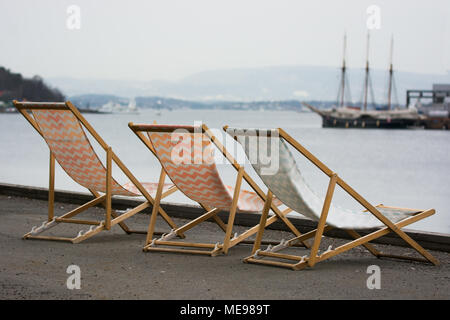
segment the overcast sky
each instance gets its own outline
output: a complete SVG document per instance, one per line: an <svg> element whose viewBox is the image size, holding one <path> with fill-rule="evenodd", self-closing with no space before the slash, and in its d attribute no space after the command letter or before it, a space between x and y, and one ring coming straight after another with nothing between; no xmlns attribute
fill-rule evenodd
<svg viewBox="0 0 450 320"><path fill-rule="evenodd" d="M306 65L337 66L341 63L343 34L345 30L348 35L348 66L363 67L364 63L368 13L365 12L370 5L378 5L381 10L381 28L371 31L372 42L370 52L372 67L387 68L391 33L395 39L394 65L398 70L425 73L445 73L450 70L450 0L401 0L379 1L347 0L310 1L288 0L131 0L116 1L106 0L71 1L59 0L0 0L0 64L28 76L89 78L104 79L151 80L158 79L175 80L196 72L218 69L288 65ZM81 29L67 29L67 7L77 5L81 11Z"/></svg>

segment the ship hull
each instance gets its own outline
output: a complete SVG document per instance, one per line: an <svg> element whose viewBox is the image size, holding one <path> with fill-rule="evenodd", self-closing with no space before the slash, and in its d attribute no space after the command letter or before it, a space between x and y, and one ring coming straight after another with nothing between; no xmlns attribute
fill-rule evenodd
<svg viewBox="0 0 450 320"><path fill-rule="evenodd" d="M438 118L428 117L427 119L423 121L423 126L424 124L425 129L437 129L450 130L450 118Z"/></svg>
<svg viewBox="0 0 450 320"><path fill-rule="evenodd" d="M420 127L420 121L413 119L405 119L399 118L393 119L389 119L363 118L340 118L327 115L322 115L322 127L327 128L357 128L361 129L368 128L396 129L404 129L412 127Z"/></svg>

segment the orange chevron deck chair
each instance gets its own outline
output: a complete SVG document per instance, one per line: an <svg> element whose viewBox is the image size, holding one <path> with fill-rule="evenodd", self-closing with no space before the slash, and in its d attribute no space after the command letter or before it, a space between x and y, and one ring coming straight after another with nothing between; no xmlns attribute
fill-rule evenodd
<svg viewBox="0 0 450 320"><path fill-rule="evenodd" d="M144 251L174 252L200 254L215 256L221 253L227 253L230 248L244 241L258 231L258 225L251 228L240 234L233 234L234 219L237 212L261 212L264 206L265 194L217 139L206 125L198 126L153 125L128 123L131 129L157 157L162 166L155 202L149 225ZM166 175L171 179L178 189L205 209L206 213L165 235L157 239L153 238L156 219ZM196 243L180 241L171 241L179 232L184 233L212 217L225 233L225 237L222 243ZM218 148L238 172L235 187L226 186L219 175L213 155L214 145ZM269 203L275 214L267 220L267 225L271 224L278 220L282 220L297 237L301 235L285 216L291 209L281 212L277 206L281 203L275 199ZM221 210L229 212L227 225L217 215ZM255 192L240 190L243 178ZM308 245L304 242L299 245Z"/></svg>
<svg viewBox="0 0 450 320"><path fill-rule="evenodd" d="M153 196L156 192L158 183L140 183L133 175L81 114L69 101L64 103L26 102L14 101L15 107L38 132L45 140L50 150L48 213L48 219L39 227L35 227L28 233L24 235L24 239L34 239L63 241L78 243L112 227L117 224L128 234L135 233L145 234L147 232L131 230L123 221L128 218L154 204ZM54 215L55 159L73 180L90 191L94 199L75 209L58 217ZM75 238L38 235L61 223L68 223L86 225L91 227L85 232L81 230ZM146 201L136 207L121 214L112 209L112 199L113 195L134 197L143 195ZM105 221L96 221L72 219L77 215L91 207L100 204L106 208ZM103 149L106 153L106 168L102 163L93 148L83 128L87 130ZM112 165L113 161L131 181L122 186L112 177ZM163 184L161 197L165 197L178 190L172 184ZM172 229L178 228L163 209L159 206L158 211ZM177 234L182 237L181 233Z"/></svg>
<svg viewBox="0 0 450 320"><path fill-rule="evenodd" d="M260 244L268 214L269 206L262 212L260 226L251 255L243 262L289 268L296 270L312 267L316 264L354 248L358 246L362 246L378 259L384 257L426 262L438 265L439 261L435 258L401 229L406 226L435 214L435 209L424 210L394 207L379 205L375 206L371 204L360 195L341 178L282 129L253 129L231 128L225 126L224 130L243 146L245 152L256 172L269 189L266 197L268 203L275 196L287 206L297 212L318 223L316 229L286 241L282 240L278 246L261 249ZM288 146L293 147L330 179L324 199L311 189L303 177L295 159ZM404 256L388 254L378 251L370 242L391 232L395 233L423 257ZM334 228L340 229L347 232L353 240L333 249L332 245L319 254L321 241L324 234ZM365 210L351 210L342 208L333 204L332 200L336 185L363 206ZM308 255L302 256L278 252L291 247L294 243L314 237L314 242ZM267 146L271 146L270 155L270 161L264 160L258 155L270 153L265 150L258 150ZM264 170L267 163L279 163L277 170ZM368 234L361 236L356 230L370 230Z"/></svg>

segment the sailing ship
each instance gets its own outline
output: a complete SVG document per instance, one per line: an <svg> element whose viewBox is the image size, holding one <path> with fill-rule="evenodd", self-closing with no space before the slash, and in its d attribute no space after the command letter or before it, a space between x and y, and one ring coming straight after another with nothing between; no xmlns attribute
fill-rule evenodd
<svg viewBox="0 0 450 320"><path fill-rule="evenodd" d="M348 89L347 83L346 50L347 37L344 34L343 61L341 71L341 79L338 93L337 106L330 109L320 109L306 103L303 103L306 107L318 114L322 117L322 127L349 128L386 128L399 129L420 126L423 117L418 112L416 108L412 107L400 108L398 104L394 106L392 102L392 94L395 87L394 79L393 58L393 37L391 41L388 89L387 96L387 105L383 108L377 108L374 102L373 91L371 83L369 61L369 50L370 36L368 32L367 39L366 60L364 84L363 89L363 97L361 105L353 105L346 103L345 96ZM368 109L369 87L372 98L373 109Z"/></svg>

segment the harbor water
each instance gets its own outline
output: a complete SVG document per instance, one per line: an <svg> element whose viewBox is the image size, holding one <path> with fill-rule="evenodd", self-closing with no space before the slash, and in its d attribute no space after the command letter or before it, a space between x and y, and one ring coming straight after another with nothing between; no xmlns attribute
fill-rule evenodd
<svg viewBox="0 0 450 320"><path fill-rule="evenodd" d="M436 215L408 227L410 229L450 234L450 148L449 131L433 130L334 129L321 127L321 119L317 114L286 111L240 111L218 110L187 110L163 111L159 114L154 110L140 110L140 114L85 114L86 118L140 181L157 181L160 170L159 162L127 126L128 122L143 123L180 124L191 124L203 122L213 129L219 138L224 139L223 126L265 128L281 127L341 177L371 203L422 209L436 208ZM48 187L48 148L43 140L20 114L0 114L0 183L18 184L42 187ZM328 178L293 150L303 175L313 189L321 195L325 195ZM87 191L74 182L57 165L56 178L56 188L64 190ZM362 209L354 200L338 188L333 200L338 205L357 210ZM235 184L236 171L224 161L217 166L225 182L230 185ZM183 203L194 203L180 193L176 193L163 201ZM239 147L228 138L227 145L240 160L245 159ZM114 167L113 174L119 182L124 183L129 180ZM246 169L261 187L263 183L257 178L250 165L246 164ZM105 158L104 152L93 143L101 158Z"/></svg>

